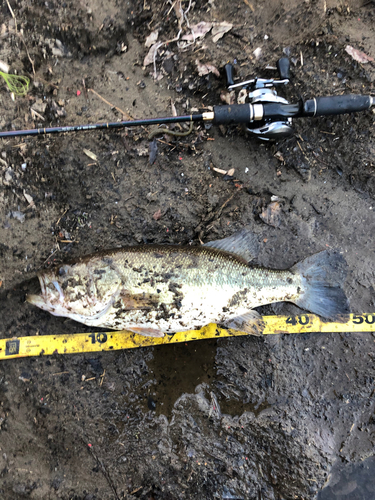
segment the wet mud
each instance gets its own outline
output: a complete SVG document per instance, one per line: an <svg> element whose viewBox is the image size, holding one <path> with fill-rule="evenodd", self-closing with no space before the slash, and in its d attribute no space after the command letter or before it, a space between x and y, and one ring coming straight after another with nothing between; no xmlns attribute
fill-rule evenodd
<svg viewBox="0 0 375 500"><path fill-rule="evenodd" d="M6 499L215 499L370 499L374 498L375 394L375 337L374 333L310 334L233 338L98 354L61 355L2 361L0 365L0 497ZM24 302L38 270L94 252L131 244L195 244L226 237L247 226L260 237L259 264L282 270L321 250L340 251L347 262L345 289L353 313L374 312L375 260L374 250L375 162L374 114L370 111L351 115L294 120L295 135L275 143L256 142L239 126L222 127L195 125L191 135L184 137L158 136L156 160L149 164L149 128L111 130L0 140L0 337L90 332L90 328L65 318L57 318ZM181 25L185 34L190 30L170 2L145 1L11 2L14 18L6 2L1 5L0 59L8 63L12 71L32 77L33 85L26 97L12 99L4 83L0 92L0 130L92 123L172 115L171 99L179 114L202 111L220 103L226 87L223 66L235 62L236 78L278 75L270 68L285 54L292 60L290 84L278 92L292 102L316 96L349 93L374 94L375 65L356 63L344 49L348 44L375 58L374 2L312 1L180 2L191 27L201 21L231 23L233 28L215 43L211 33L189 45L174 41ZM143 68L146 38L157 29L163 45L150 65ZM257 308L261 314L296 314L302 311L289 303ZM217 67L220 75L198 75L197 61ZM267 210L276 195L279 205L278 216ZM235 172L225 175L213 169ZM253 55L261 47L261 58Z"/></svg>

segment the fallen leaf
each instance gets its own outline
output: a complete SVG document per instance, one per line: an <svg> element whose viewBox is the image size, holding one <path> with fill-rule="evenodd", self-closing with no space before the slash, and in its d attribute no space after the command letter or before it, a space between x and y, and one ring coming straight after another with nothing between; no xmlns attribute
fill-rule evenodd
<svg viewBox="0 0 375 500"><path fill-rule="evenodd" d="M25 214L19 211L10 211L7 215L8 218L13 218L17 220L22 223L24 223L25 219Z"/></svg>
<svg viewBox="0 0 375 500"><path fill-rule="evenodd" d="M224 34L231 30L233 26L233 24L226 22L220 22L222 23L215 24L212 30L212 38L214 43L215 43L220 39L222 38Z"/></svg>
<svg viewBox="0 0 375 500"><path fill-rule="evenodd" d="M151 166L155 161L158 154L158 146L156 140L156 138L155 137L153 141L149 143L149 162Z"/></svg>
<svg viewBox="0 0 375 500"><path fill-rule="evenodd" d="M162 44L160 42L153 45L152 45L148 53L145 57L144 59L143 66L146 66L153 63L154 61L154 57L156 57L156 53L159 48Z"/></svg>
<svg viewBox="0 0 375 500"><path fill-rule="evenodd" d="M345 51L356 61L360 63L365 64L369 62L373 62L375 60L374 59L363 52L356 49L349 45L345 46Z"/></svg>
<svg viewBox="0 0 375 500"><path fill-rule="evenodd" d="M153 215L153 219L157 221L158 220L162 217L162 214L161 209L158 209Z"/></svg>
<svg viewBox="0 0 375 500"><path fill-rule="evenodd" d="M278 151L274 154L274 158L275 156L280 162L284 162L284 158L281 152L279 151Z"/></svg>
<svg viewBox="0 0 375 500"><path fill-rule="evenodd" d="M89 150L88 150L84 148L83 147L83 152L90 158L95 161L97 161L97 156Z"/></svg>
<svg viewBox="0 0 375 500"><path fill-rule="evenodd" d="M195 25L191 26L190 27L191 32L190 34L186 34L181 37L182 40L193 41L197 39L198 38L202 38L209 32L212 27L212 23L210 22L205 22L203 21Z"/></svg>
<svg viewBox="0 0 375 500"><path fill-rule="evenodd" d="M174 103L171 99L171 106L172 112L172 116L176 117L177 115L177 111Z"/></svg>
<svg viewBox="0 0 375 500"><path fill-rule="evenodd" d="M25 198L29 204L32 208L35 208L35 204L33 200L33 197L25 192L25 190L23 190L23 193Z"/></svg>
<svg viewBox="0 0 375 500"><path fill-rule="evenodd" d="M235 93L233 90L232 92L222 91L220 95L221 100L227 104L230 105L235 103Z"/></svg>
<svg viewBox="0 0 375 500"><path fill-rule="evenodd" d="M210 73L214 73L216 76L220 77L220 74L217 68L214 66L210 64L201 64L199 60L195 60L199 76L204 76Z"/></svg>
<svg viewBox="0 0 375 500"><path fill-rule="evenodd" d="M178 21L179 28L180 30L184 20L184 12L181 5L181 1L180 0L176 0L174 4L174 10Z"/></svg>
<svg viewBox="0 0 375 500"><path fill-rule="evenodd" d="M265 223L274 227L279 227L281 223L281 207L279 201L275 201L271 203L261 212L260 217Z"/></svg>
<svg viewBox="0 0 375 500"><path fill-rule="evenodd" d="M260 59L262 51L263 50L260 47L256 48L253 52L253 53L256 58L256 59Z"/></svg>
<svg viewBox="0 0 375 500"><path fill-rule="evenodd" d="M237 103L240 104L245 104L247 98L248 90L246 89L241 89L239 93L238 92Z"/></svg>
<svg viewBox="0 0 375 500"><path fill-rule="evenodd" d="M148 49L150 47L157 41L158 37L158 30L154 30L156 31L151 32L149 36L146 39L145 45Z"/></svg>
<svg viewBox="0 0 375 500"><path fill-rule="evenodd" d="M231 169L227 172L228 177L229 176L233 176L235 171L235 169L233 168Z"/></svg>
<svg viewBox="0 0 375 500"><path fill-rule="evenodd" d="M227 174L227 171L225 170L214 167L212 168L215 172L225 175Z"/></svg>

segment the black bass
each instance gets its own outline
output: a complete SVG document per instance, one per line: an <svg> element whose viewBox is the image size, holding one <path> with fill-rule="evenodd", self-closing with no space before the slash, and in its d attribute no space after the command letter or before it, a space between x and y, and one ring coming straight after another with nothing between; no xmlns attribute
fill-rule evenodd
<svg viewBox="0 0 375 500"><path fill-rule="evenodd" d="M118 330L124 329L147 336L162 336L167 333L199 328L213 322L230 328L261 335L262 323L260 315L251 309L258 306L281 301L292 302L302 308L328 319L348 312L348 303L344 292L339 284L332 286L323 279L328 265L328 252L321 252L297 264L288 271L271 270L248 265L254 245L254 237L243 232L228 238L197 247L148 245L121 248L85 257L75 262L61 265L53 269L40 272L38 276L42 294L27 296L29 302L54 315L67 317L87 325ZM334 259L341 260L342 256L336 255Z"/></svg>

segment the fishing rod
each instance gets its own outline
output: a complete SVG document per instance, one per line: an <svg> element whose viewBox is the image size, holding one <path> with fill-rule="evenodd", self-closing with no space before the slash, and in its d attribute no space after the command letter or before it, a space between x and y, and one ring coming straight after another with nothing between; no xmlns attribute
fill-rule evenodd
<svg viewBox="0 0 375 500"><path fill-rule="evenodd" d="M264 140L279 139L293 134L292 118L312 117L350 113L368 110L375 104L375 97L368 95L344 95L317 97L291 105L286 99L277 95L276 88L285 85L290 82L290 61L286 58L280 58L276 64L281 79L272 79L256 78L235 84L233 80L234 68L230 63L225 66L228 90L245 89L248 102L237 104L213 106L213 111L196 114L104 123L55 127L0 132L0 138L53 134L94 130L127 128L141 126L187 122L211 122L217 125L223 124L228 125L245 124L247 132L252 135Z"/></svg>

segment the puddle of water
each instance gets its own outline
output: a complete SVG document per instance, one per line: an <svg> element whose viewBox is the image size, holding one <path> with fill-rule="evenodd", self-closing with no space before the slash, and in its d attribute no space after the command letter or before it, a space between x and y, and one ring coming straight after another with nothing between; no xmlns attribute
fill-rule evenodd
<svg viewBox="0 0 375 500"><path fill-rule="evenodd" d="M154 348L154 356L152 360L147 362L151 376L156 379L156 385L152 385L147 403L148 409L154 409L157 415L163 414L169 417L176 401L183 393L194 393L196 386L202 383L210 384L215 374L214 367L217 343L217 340L205 340L204 342L200 341L169 345L170 346L158 346Z"/></svg>
<svg viewBox="0 0 375 500"><path fill-rule="evenodd" d="M375 500L375 457L370 457L362 462L354 464L337 464L333 466L328 484L318 495L317 500Z"/></svg>
<svg viewBox="0 0 375 500"><path fill-rule="evenodd" d="M222 414L227 414L233 417L241 415L246 412L252 412L256 417L264 410L271 408L271 405L266 401L255 403L244 403L240 401L232 399L222 399L219 401Z"/></svg>

